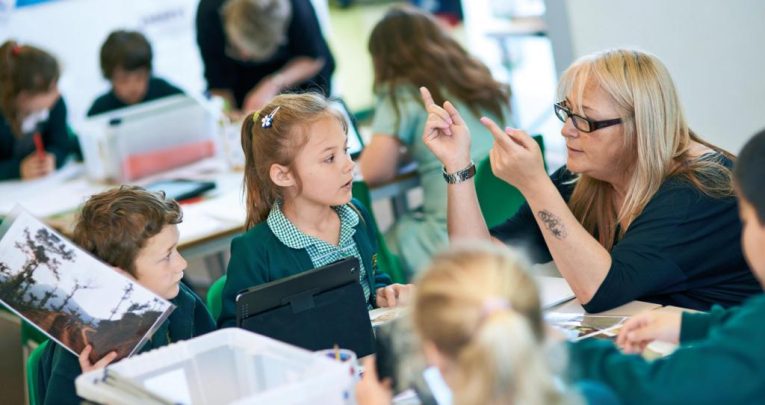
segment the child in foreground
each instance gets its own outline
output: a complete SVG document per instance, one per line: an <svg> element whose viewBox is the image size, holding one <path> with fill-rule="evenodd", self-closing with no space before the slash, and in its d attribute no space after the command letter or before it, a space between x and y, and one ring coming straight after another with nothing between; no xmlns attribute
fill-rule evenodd
<svg viewBox="0 0 765 405"><path fill-rule="evenodd" d="M528 272L527 265L509 250L489 244L453 245L449 250L436 256L417 281L413 301L413 327L421 342L423 351L428 364L437 367L452 392L453 404L565 404L586 402L602 404L616 403L611 393L598 384L583 383L573 389L567 388L560 378L556 375L546 340L538 289ZM357 385L357 398L360 405L391 404L391 393L388 384L378 382L374 361L367 358L363 380Z"/></svg>
<svg viewBox="0 0 765 405"><path fill-rule="evenodd" d="M182 212L177 202L165 198L163 193L153 193L136 186L122 186L93 196L86 202L78 219L74 232L73 241L85 249L156 294L170 301L177 307L142 348L141 353L175 342L202 335L215 329L214 321L200 298L181 282L187 264L177 249L179 236L177 225L182 219ZM83 400L76 395L74 380L82 373L105 366L116 358L116 351L108 354L94 364L89 361L91 346L87 346L78 358L63 347L51 342L41 356L37 398L44 404L78 404Z"/></svg>

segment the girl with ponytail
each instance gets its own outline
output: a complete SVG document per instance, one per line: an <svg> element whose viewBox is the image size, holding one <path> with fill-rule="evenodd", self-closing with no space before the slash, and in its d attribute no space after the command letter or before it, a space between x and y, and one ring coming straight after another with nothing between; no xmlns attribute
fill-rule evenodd
<svg viewBox="0 0 765 405"><path fill-rule="evenodd" d="M452 392L453 403L458 405L489 404L567 404L585 402L583 397L568 389L556 375L557 368L561 368L560 360L553 363L552 349L547 344L538 290L523 261L510 250L488 244L452 245L450 250L437 255L416 283L412 311L412 323L428 364L437 367ZM391 404L390 390L378 381L373 361L366 361L364 378L357 388L357 398L360 405ZM612 397L600 387L581 386L585 398L608 402Z"/></svg>
<svg viewBox="0 0 765 405"><path fill-rule="evenodd" d="M60 74L59 65L55 58L44 50L10 40L0 45L0 180L14 179L18 178L31 179L47 175L63 164L69 151L65 104L59 93L57 85Z"/></svg>

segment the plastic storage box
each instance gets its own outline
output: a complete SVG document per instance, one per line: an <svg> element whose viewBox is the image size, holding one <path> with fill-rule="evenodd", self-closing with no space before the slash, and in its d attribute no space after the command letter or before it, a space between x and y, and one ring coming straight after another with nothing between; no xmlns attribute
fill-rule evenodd
<svg viewBox="0 0 765 405"><path fill-rule="evenodd" d="M259 335L236 328L227 328L196 338L174 344L129 358L103 369L83 374L76 379L77 394L90 401L113 404L135 404L158 403L156 396L164 397L169 403L198 404L353 404L352 389L354 381L347 366L305 350ZM109 379L109 374L121 376L119 383Z"/></svg>
<svg viewBox="0 0 765 405"><path fill-rule="evenodd" d="M215 110L211 102L179 94L100 114L89 118L78 127L79 139L89 176L95 180L129 181L187 164L215 155L219 136L218 120L220 112Z"/></svg>

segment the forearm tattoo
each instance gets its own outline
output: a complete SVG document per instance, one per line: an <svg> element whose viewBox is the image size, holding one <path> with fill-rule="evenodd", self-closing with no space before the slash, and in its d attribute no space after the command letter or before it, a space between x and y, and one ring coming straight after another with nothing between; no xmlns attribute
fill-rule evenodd
<svg viewBox="0 0 765 405"><path fill-rule="evenodd" d="M557 216L546 210L543 210L538 212L539 217L547 229L558 239L564 239L567 235L567 230L560 217Z"/></svg>

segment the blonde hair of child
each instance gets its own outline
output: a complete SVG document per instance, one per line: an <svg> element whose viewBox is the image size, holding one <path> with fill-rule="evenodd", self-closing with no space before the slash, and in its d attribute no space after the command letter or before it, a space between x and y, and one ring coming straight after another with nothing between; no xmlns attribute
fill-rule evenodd
<svg viewBox="0 0 765 405"><path fill-rule="evenodd" d="M555 404L563 401L562 393L557 386L544 346L544 331L538 290L523 261L508 249L481 244L454 246L448 251L437 255L418 281L414 300L413 319L416 331L424 342L432 342L441 354L452 360L456 365L452 385L455 404L485 404L508 403L531 404Z"/></svg>
<svg viewBox="0 0 765 405"><path fill-rule="evenodd" d="M270 169L273 164L278 164L294 170L294 160L302 148L307 143L310 136L309 129L313 124L325 118L337 119L341 124L343 131L347 133L347 123L340 112L331 107L327 99L318 93L304 93L302 94L284 94L276 96L269 104L259 111L246 115L242 127L241 142L245 158L244 181L243 185L247 204L247 217L244 229L248 229L265 220L274 203L284 198L283 189L272 182L270 175ZM294 173L300 190L300 177ZM267 126L263 120L270 116L270 122Z"/></svg>

